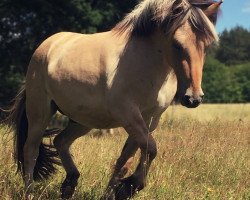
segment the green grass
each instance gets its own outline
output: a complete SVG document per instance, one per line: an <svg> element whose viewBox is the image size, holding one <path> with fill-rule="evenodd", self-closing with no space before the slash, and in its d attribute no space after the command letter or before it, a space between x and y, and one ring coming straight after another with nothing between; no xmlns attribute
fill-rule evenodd
<svg viewBox="0 0 250 200"><path fill-rule="evenodd" d="M135 196L134 200L151 200L186 199L229 200L250 199L250 105L202 105L200 108L192 110L183 108L179 106L169 109L163 116L162 121L158 128L154 134L158 144L158 155L151 167L146 188L141 192ZM96 138L91 135L79 139L72 145L72 153L81 173L81 177L73 199L95 200L100 198L108 182L113 164L118 156L125 141L126 135L122 129L117 129L115 135ZM16 167L13 161L13 156L11 135L0 134L0 199L23 199L24 195L22 179L19 175L15 175ZM57 173L51 179L41 183L37 183L35 187L35 199L58 199L59 195L60 185L65 176L64 170L60 167ZM5 133L5 128L1 127L1 132Z"/></svg>

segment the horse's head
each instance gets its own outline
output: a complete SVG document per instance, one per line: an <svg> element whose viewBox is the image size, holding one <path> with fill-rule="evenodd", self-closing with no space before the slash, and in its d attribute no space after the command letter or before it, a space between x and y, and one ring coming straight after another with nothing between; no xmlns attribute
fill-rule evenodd
<svg viewBox="0 0 250 200"><path fill-rule="evenodd" d="M182 105L190 108L194 108L200 105L203 99L204 95L201 87L203 66L205 61L205 56L206 48L215 40L217 40L217 35L214 28L214 25L219 7L222 2L216 3L213 2L207 5L201 4L196 4L191 7L187 12L189 12L190 18L183 23L176 30L173 35L171 43L171 48L173 60L175 61L173 65L177 76L178 83L178 87L177 96L181 102Z"/></svg>
<svg viewBox="0 0 250 200"><path fill-rule="evenodd" d="M202 73L205 57L205 51L208 46L215 41L218 40L218 36L215 30L215 23L217 18L217 14L222 1L216 2L213 0L144 0L137 6L135 10L127 15L124 20L117 24L113 30L120 34L125 33L128 38L137 37L146 37L156 32L158 41L161 36L160 44L166 49L166 53L168 65L173 67L177 76L178 84L177 96L181 101L182 105L192 108L197 107L202 101L204 95L201 87L202 77Z"/></svg>

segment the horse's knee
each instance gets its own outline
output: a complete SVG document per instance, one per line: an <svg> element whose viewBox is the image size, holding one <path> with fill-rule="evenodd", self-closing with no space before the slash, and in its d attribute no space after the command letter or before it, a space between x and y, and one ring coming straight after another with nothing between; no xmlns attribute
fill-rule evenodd
<svg viewBox="0 0 250 200"><path fill-rule="evenodd" d="M151 161L152 160L157 156L157 146L155 141L151 135L150 136L146 142L142 145L141 144L142 153L148 154L147 155Z"/></svg>
<svg viewBox="0 0 250 200"><path fill-rule="evenodd" d="M71 173L66 175L66 179L65 180L73 181L77 181L79 179L80 175L81 174L77 171L75 171Z"/></svg>

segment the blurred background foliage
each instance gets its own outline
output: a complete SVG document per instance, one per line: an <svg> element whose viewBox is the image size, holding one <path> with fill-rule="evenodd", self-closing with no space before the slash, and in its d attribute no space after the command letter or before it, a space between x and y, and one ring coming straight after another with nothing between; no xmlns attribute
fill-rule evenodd
<svg viewBox="0 0 250 200"><path fill-rule="evenodd" d="M14 97L18 89L24 80L26 70L31 56L33 52L44 39L53 34L60 31L71 31L85 33L91 33L110 30L119 20L137 4L138 0L131 0L127 1L121 0L54 0L1 0L0 5L0 106L8 104L10 100ZM208 52L207 60L205 66L204 73L203 86L206 96L206 103L229 103L250 102L250 31L240 27L235 27L234 29L225 31L221 33L220 45L212 48Z"/></svg>

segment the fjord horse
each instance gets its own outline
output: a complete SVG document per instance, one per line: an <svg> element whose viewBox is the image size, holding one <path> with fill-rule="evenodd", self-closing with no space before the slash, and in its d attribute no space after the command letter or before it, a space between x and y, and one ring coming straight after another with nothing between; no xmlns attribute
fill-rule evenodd
<svg viewBox="0 0 250 200"><path fill-rule="evenodd" d="M93 128L104 129L123 127L128 134L128 138L114 168L114 171L103 199L124 199L131 198L138 191L144 188L150 165L157 153L156 143L151 133L155 130L161 115L171 103L176 94L179 97L182 105L191 108L195 108L202 102L203 92L201 88L202 76L206 48L213 42L218 40L214 25L221 2L185 0L144 0L138 6L110 31L91 35L66 32L55 34L43 42L34 53L28 68L25 85L15 99L15 103L10 111L8 119L9 125L14 125L16 140L16 157L18 168L23 174L26 187L32 191L32 181L45 178L54 173L56 160L53 156L58 155L67 173L66 178L62 185L61 190L63 199L70 198L73 194L80 174L70 155L69 148L73 141L89 132ZM46 131L47 126L51 118L57 110L70 118L68 125L63 131L57 134L54 140L55 152L41 142ZM142 150L139 163L135 171L131 176L124 178L128 170L128 164L138 149Z"/></svg>

